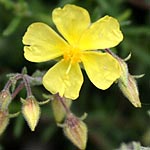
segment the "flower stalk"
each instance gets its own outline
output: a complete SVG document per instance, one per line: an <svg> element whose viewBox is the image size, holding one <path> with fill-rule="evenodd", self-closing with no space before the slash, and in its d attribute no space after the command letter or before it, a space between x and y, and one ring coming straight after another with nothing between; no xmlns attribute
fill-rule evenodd
<svg viewBox="0 0 150 150"><path fill-rule="evenodd" d="M54 95L55 98L60 101L60 102L65 110L67 114L71 113L70 109L68 107L65 102L65 98L64 97L60 97L58 93Z"/></svg>
<svg viewBox="0 0 150 150"><path fill-rule="evenodd" d="M17 74L10 78L6 84L4 88L4 90L9 90L12 85L13 87L14 83L15 85L17 81L21 79L23 80L15 90L16 91L13 91L12 95L13 99L23 88L24 86L26 89L27 93L27 97L33 96L32 95L32 90L31 92L30 82L28 78L30 78L26 75L17 73Z"/></svg>
<svg viewBox="0 0 150 150"><path fill-rule="evenodd" d="M67 114L71 113L70 108L72 101L72 100L64 98L65 97L60 97L60 95L58 94L57 94L53 95L53 97L51 103L54 116L55 119L57 123L63 122L62 121L66 115Z"/></svg>

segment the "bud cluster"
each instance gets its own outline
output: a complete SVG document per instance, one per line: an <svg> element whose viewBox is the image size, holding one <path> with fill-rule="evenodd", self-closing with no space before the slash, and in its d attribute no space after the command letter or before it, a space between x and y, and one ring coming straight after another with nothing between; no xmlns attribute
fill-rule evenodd
<svg viewBox="0 0 150 150"><path fill-rule="evenodd" d="M24 86L26 89L27 95L26 99L21 99L22 103L22 113L24 117L32 131L34 131L37 124L39 120L40 116L40 109L39 104L34 97L31 90L30 85L33 81L34 86L35 84L35 80L33 80L33 78L23 73L22 74L16 73L18 74L10 74L10 78L6 84L4 88L0 93L0 135L3 133L7 126L9 122L9 118L15 117L20 113L9 114L9 106L15 97L23 88ZM37 85L38 84L42 82L38 80L40 79L40 80L42 79L38 77L38 78L35 77ZM18 87L15 86L18 84L16 84L18 80L22 79L21 80L21 83L20 81ZM41 104L44 104L48 102L48 101L44 102L41 102ZM10 87L12 92L11 94L10 92Z"/></svg>

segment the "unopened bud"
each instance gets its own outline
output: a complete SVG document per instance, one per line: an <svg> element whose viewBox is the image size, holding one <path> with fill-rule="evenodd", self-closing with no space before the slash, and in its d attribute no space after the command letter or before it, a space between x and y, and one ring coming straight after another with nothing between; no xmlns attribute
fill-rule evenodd
<svg viewBox="0 0 150 150"><path fill-rule="evenodd" d="M87 138L87 127L85 123L81 120L73 115L74 114L69 114L67 117L66 122L65 120L65 125L63 129L64 129L64 133L72 143L80 149L83 150L86 148Z"/></svg>
<svg viewBox="0 0 150 150"><path fill-rule="evenodd" d="M22 112L24 116L24 117L28 124L32 132L33 131L34 131L37 124L39 120L40 116L40 108L38 103L34 97L30 97L26 99L27 100L21 99L21 100L23 104L22 108Z"/></svg>
<svg viewBox="0 0 150 150"><path fill-rule="evenodd" d="M126 87L128 83L128 67L125 61L119 58L118 59L121 69L121 77L120 75L119 81L123 82L121 83L124 84Z"/></svg>
<svg viewBox="0 0 150 150"><path fill-rule="evenodd" d="M128 67L125 61L125 60L122 59L118 57L117 59L120 65L121 69L121 75L119 79L118 80L118 85L120 88L120 89L126 98L128 98L129 101L136 107L141 107L141 103L139 97L138 87L137 86L136 81L133 76L132 77L128 71ZM125 59L127 60L132 56L130 55Z"/></svg>
<svg viewBox="0 0 150 150"><path fill-rule="evenodd" d="M119 80L118 84L120 88L123 93L135 107L141 107L141 103L139 97L138 86L137 88L136 80L131 76L133 75L128 74L128 78L127 81L128 79L127 85L123 84L122 81Z"/></svg>
<svg viewBox="0 0 150 150"><path fill-rule="evenodd" d="M3 133L7 126L9 122L9 118L8 111L4 111L0 110L0 135Z"/></svg>
<svg viewBox="0 0 150 150"><path fill-rule="evenodd" d="M60 123L64 118L66 114L66 112L63 106L62 105L62 104L58 98L57 99L57 95L55 96L54 97L54 98L51 102L54 116L57 123ZM72 100L64 98L65 99L63 99L66 106L66 107L70 108L72 101Z"/></svg>
<svg viewBox="0 0 150 150"><path fill-rule="evenodd" d="M7 90L2 90L0 93L0 109L3 110L7 110L9 105L11 101L11 95L9 91Z"/></svg>

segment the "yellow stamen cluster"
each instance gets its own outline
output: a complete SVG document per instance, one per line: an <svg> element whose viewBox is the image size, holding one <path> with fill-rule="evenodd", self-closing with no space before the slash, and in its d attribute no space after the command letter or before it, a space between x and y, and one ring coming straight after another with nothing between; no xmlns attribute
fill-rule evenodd
<svg viewBox="0 0 150 150"><path fill-rule="evenodd" d="M66 61L70 61L72 63L70 64L77 63L81 62L81 58L80 60L81 56L81 52L79 48L74 47L70 47L64 54L64 58Z"/></svg>

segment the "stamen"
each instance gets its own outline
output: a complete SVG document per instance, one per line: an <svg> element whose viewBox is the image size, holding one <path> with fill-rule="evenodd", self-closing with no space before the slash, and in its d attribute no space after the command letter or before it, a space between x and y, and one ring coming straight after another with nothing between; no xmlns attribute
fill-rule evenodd
<svg viewBox="0 0 150 150"><path fill-rule="evenodd" d="M71 60L67 69L66 74L67 75L71 69L72 65Z"/></svg>
<svg viewBox="0 0 150 150"><path fill-rule="evenodd" d="M64 59L67 61L71 60L70 61L71 64L78 62L81 62L80 58L81 56L80 50L77 48L71 48L66 52L64 54Z"/></svg>

